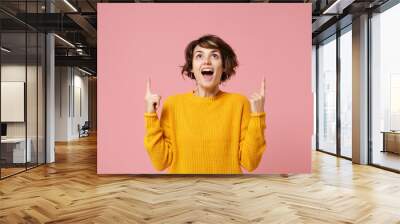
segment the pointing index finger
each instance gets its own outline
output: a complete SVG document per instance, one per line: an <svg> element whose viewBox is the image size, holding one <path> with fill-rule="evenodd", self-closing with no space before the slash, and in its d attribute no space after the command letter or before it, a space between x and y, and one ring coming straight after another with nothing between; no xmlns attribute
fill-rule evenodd
<svg viewBox="0 0 400 224"><path fill-rule="evenodd" d="M263 79L261 83L261 86L260 93L263 97L265 94L265 77L263 77Z"/></svg>
<svg viewBox="0 0 400 224"><path fill-rule="evenodd" d="M146 92L150 94L151 92L151 83L150 76L147 80L146 87Z"/></svg>

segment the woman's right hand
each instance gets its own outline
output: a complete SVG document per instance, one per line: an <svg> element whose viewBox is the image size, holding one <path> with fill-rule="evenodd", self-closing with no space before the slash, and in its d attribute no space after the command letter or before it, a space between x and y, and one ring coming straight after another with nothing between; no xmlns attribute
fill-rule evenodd
<svg viewBox="0 0 400 224"><path fill-rule="evenodd" d="M148 78L147 83L146 94L145 94L146 112L149 113L156 112L160 104L161 96L157 94L152 93L151 90L151 83L150 78Z"/></svg>

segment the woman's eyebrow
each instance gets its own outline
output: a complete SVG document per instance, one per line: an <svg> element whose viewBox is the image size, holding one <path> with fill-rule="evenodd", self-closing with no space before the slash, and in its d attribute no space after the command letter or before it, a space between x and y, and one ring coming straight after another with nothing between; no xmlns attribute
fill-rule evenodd
<svg viewBox="0 0 400 224"><path fill-rule="evenodd" d="M220 54L220 51L217 49L213 49L215 50L211 50L210 53L215 53L215 52ZM199 53L204 53L204 51L200 50L196 50L194 53L194 54Z"/></svg>
<svg viewBox="0 0 400 224"><path fill-rule="evenodd" d="M220 53L220 51L216 49L215 49L210 52L214 53L215 52Z"/></svg>

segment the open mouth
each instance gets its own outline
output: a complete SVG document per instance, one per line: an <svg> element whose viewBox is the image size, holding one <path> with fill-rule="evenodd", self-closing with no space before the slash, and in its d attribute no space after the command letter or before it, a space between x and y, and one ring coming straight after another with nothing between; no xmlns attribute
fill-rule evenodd
<svg viewBox="0 0 400 224"><path fill-rule="evenodd" d="M205 68L201 70L201 72L205 80L210 81L212 80L214 72L214 69L212 68Z"/></svg>

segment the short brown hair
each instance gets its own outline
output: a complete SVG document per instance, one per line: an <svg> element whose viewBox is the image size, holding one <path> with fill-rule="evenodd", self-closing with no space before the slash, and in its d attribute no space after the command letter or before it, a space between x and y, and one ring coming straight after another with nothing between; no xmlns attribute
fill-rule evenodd
<svg viewBox="0 0 400 224"><path fill-rule="evenodd" d="M188 44L185 50L185 65L183 65L181 71L182 75L185 75L192 79L195 79L195 77L191 70L192 70L193 51L196 46L199 46L205 48L212 49L216 49L220 50L222 58L222 62L224 71L221 77L221 83L227 80L237 72L235 70L238 65L238 63L236 55L232 48L223 40L217 36L208 34L210 35L205 35L196 40L194 40Z"/></svg>

